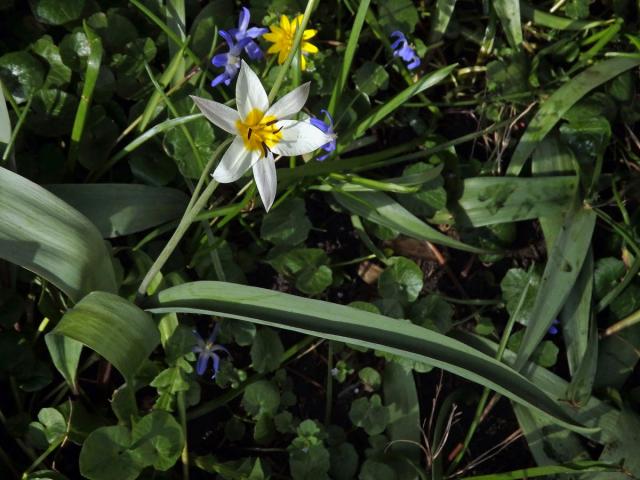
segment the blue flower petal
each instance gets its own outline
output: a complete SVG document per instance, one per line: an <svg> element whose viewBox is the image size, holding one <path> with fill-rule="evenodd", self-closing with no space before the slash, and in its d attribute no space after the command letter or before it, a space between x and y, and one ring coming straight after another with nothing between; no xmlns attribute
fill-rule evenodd
<svg viewBox="0 0 640 480"><path fill-rule="evenodd" d="M208 366L209 360L211 354L207 352L202 352L198 357L196 367L196 371L198 375L203 375L206 371Z"/></svg>

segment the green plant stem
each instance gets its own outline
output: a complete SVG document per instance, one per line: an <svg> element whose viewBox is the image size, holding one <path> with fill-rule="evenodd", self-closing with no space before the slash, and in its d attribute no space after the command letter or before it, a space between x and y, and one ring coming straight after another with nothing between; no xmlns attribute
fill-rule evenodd
<svg viewBox="0 0 640 480"><path fill-rule="evenodd" d="M315 6L317 0L308 0L303 16L302 20L297 28L292 47L283 65L278 72L276 79L271 90L268 95L269 103L272 103L275 99L282 85L283 81L298 50L302 39L303 33L308 23L311 13ZM301 68L299 64L297 68Z"/></svg>
<svg viewBox="0 0 640 480"><path fill-rule="evenodd" d="M448 469L448 475L456 468L464 456L481 420L491 390L488 388L484 388L480 399L478 403L474 417L463 442L463 447L454 459ZM495 356L496 360L501 361L514 325L526 298L526 296L530 286L533 267L529 269L529 278L520 296L515 312L510 317L501 338L498 349Z"/></svg>
<svg viewBox="0 0 640 480"><path fill-rule="evenodd" d="M179 417L182 429L184 446L181 455L182 466L183 480L189 480L189 460L188 441L187 428L186 409L186 405L183 391L179 391L177 395L177 404L179 415Z"/></svg>
<svg viewBox="0 0 640 480"><path fill-rule="evenodd" d="M326 393L325 411L324 424L326 426L330 424L332 415L333 395L333 377L332 373L333 367L333 342L328 340L327 361Z"/></svg>
<svg viewBox="0 0 640 480"><path fill-rule="evenodd" d="M33 99L33 95L29 97L29 98L19 117L14 129L13 129L9 143L6 147L2 157L2 162L5 163L13 149L14 145L18 135L23 125L30 110L30 106Z"/></svg>
<svg viewBox="0 0 640 480"><path fill-rule="evenodd" d="M62 442L65 437L61 436L53 442L40 456L36 458L33 462L23 474L22 477L23 480L28 478L29 474L45 460L51 453L57 449Z"/></svg>
<svg viewBox="0 0 640 480"><path fill-rule="evenodd" d="M150 283L160 271L177 246L191 224L203 208L219 184L215 181L211 181L202 194L193 204L191 208L187 207L187 209L174 233L165 246L145 276L138 290L138 298L144 296ZM231 142L233 138L229 138L222 143L215 151L208 165L212 165L214 161L223 153ZM204 176L208 175L209 171L206 168L201 175L202 182ZM192 200L196 196L195 191Z"/></svg>

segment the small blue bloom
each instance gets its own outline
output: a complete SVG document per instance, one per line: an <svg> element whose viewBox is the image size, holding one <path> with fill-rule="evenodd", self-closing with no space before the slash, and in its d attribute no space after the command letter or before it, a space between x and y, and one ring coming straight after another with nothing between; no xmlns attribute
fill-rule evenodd
<svg viewBox="0 0 640 480"><path fill-rule="evenodd" d="M223 352L230 356L229 351L221 345L214 344L220 328L220 323L217 323L214 329L206 341L205 342L195 329L193 332L197 340L197 345L194 346L192 350L194 353L198 353L198 357L196 365L196 370L198 375L203 375L208 368L210 359L212 360L213 368L212 380L215 377L219 369L220 361L220 357L216 352Z"/></svg>
<svg viewBox="0 0 640 480"><path fill-rule="evenodd" d="M222 54L215 55L212 60L213 65L217 67L224 67L225 71L219 75L211 82L211 86L214 87L222 83L229 85L236 76L240 68L241 62L240 56L244 47L253 40L246 38L241 41L235 42L233 37L230 33L220 29L219 33L226 42L229 48L229 52Z"/></svg>
<svg viewBox="0 0 640 480"><path fill-rule="evenodd" d="M333 130L333 125L334 123L332 118L328 111L322 109L321 112L325 114L329 122L329 124L315 117L312 117L309 122L324 133L328 135L332 136L332 140L320 147L327 153L317 158L318 161L322 161L326 159L332 152L336 150L336 140L337 136Z"/></svg>
<svg viewBox="0 0 640 480"><path fill-rule="evenodd" d="M391 37L395 39L391 46L394 56L398 56L406 63L409 70L412 70L418 67L421 63L414 49L410 47L404 34L398 30L391 33Z"/></svg>
<svg viewBox="0 0 640 480"><path fill-rule="evenodd" d="M556 325L557 325L560 323L558 319L555 319L552 323L552 324L548 330L548 332L550 335L554 335L558 334L559 330Z"/></svg>
<svg viewBox="0 0 640 480"><path fill-rule="evenodd" d="M262 58L263 54L258 45L254 40L260 37L269 30L266 28L254 27L248 28L250 17L250 12L248 8L243 7L239 17L238 28L230 29L229 32L233 36L238 43L248 39L248 42L244 45L244 49L251 60L258 60Z"/></svg>

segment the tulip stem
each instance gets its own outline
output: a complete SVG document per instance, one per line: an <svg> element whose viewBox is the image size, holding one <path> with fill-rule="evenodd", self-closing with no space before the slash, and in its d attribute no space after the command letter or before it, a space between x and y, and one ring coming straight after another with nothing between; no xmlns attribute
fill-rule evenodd
<svg viewBox="0 0 640 480"><path fill-rule="evenodd" d="M137 295L138 299L145 295L150 284L163 267L196 217L204 207L215 190L219 183L213 180L209 183L200 196L195 199L204 181L214 163L226 149L232 140L232 136L218 147L207 164L201 175L191 200L181 220L173 234L145 276L138 290Z"/></svg>

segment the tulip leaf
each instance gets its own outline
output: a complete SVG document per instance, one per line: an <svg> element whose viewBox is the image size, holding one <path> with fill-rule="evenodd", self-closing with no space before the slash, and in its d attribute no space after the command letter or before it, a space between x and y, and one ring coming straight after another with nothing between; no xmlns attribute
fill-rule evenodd
<svg viewBox="0 0 640 480"><path fill-rule="evenodd" d="M132 184L59 184L47 186L47 189L77 209L94 223L104 238L111 238L128 235L178 219L183 214L189 199L185 194L175 189Z"/></svg>
<svg viewBox="0 0 640 480"><path fill-rule="evenodd" d="M0 168L0 253L0 257L19 265L41 276L61 290L75 302L91 291L97 290L116 292L115 274L109 253L97 229L81 213L40 186L4 168Z"/></svg>
<svg viewBox="0 0 640 480"><path fill-rule="evenodd" d="M507 366L454 339L421 327L380 315L336 304L289 295L280 292L222 282L199 281L184 284L164 290L149 300L150 311L154 313L179 312L222 316L285 329L382 351L442 368L470 380L487 386L515 401L551 416L559 424L576 431L584 431L583 427L575 424L564 409L535 385Z"/></svg>

